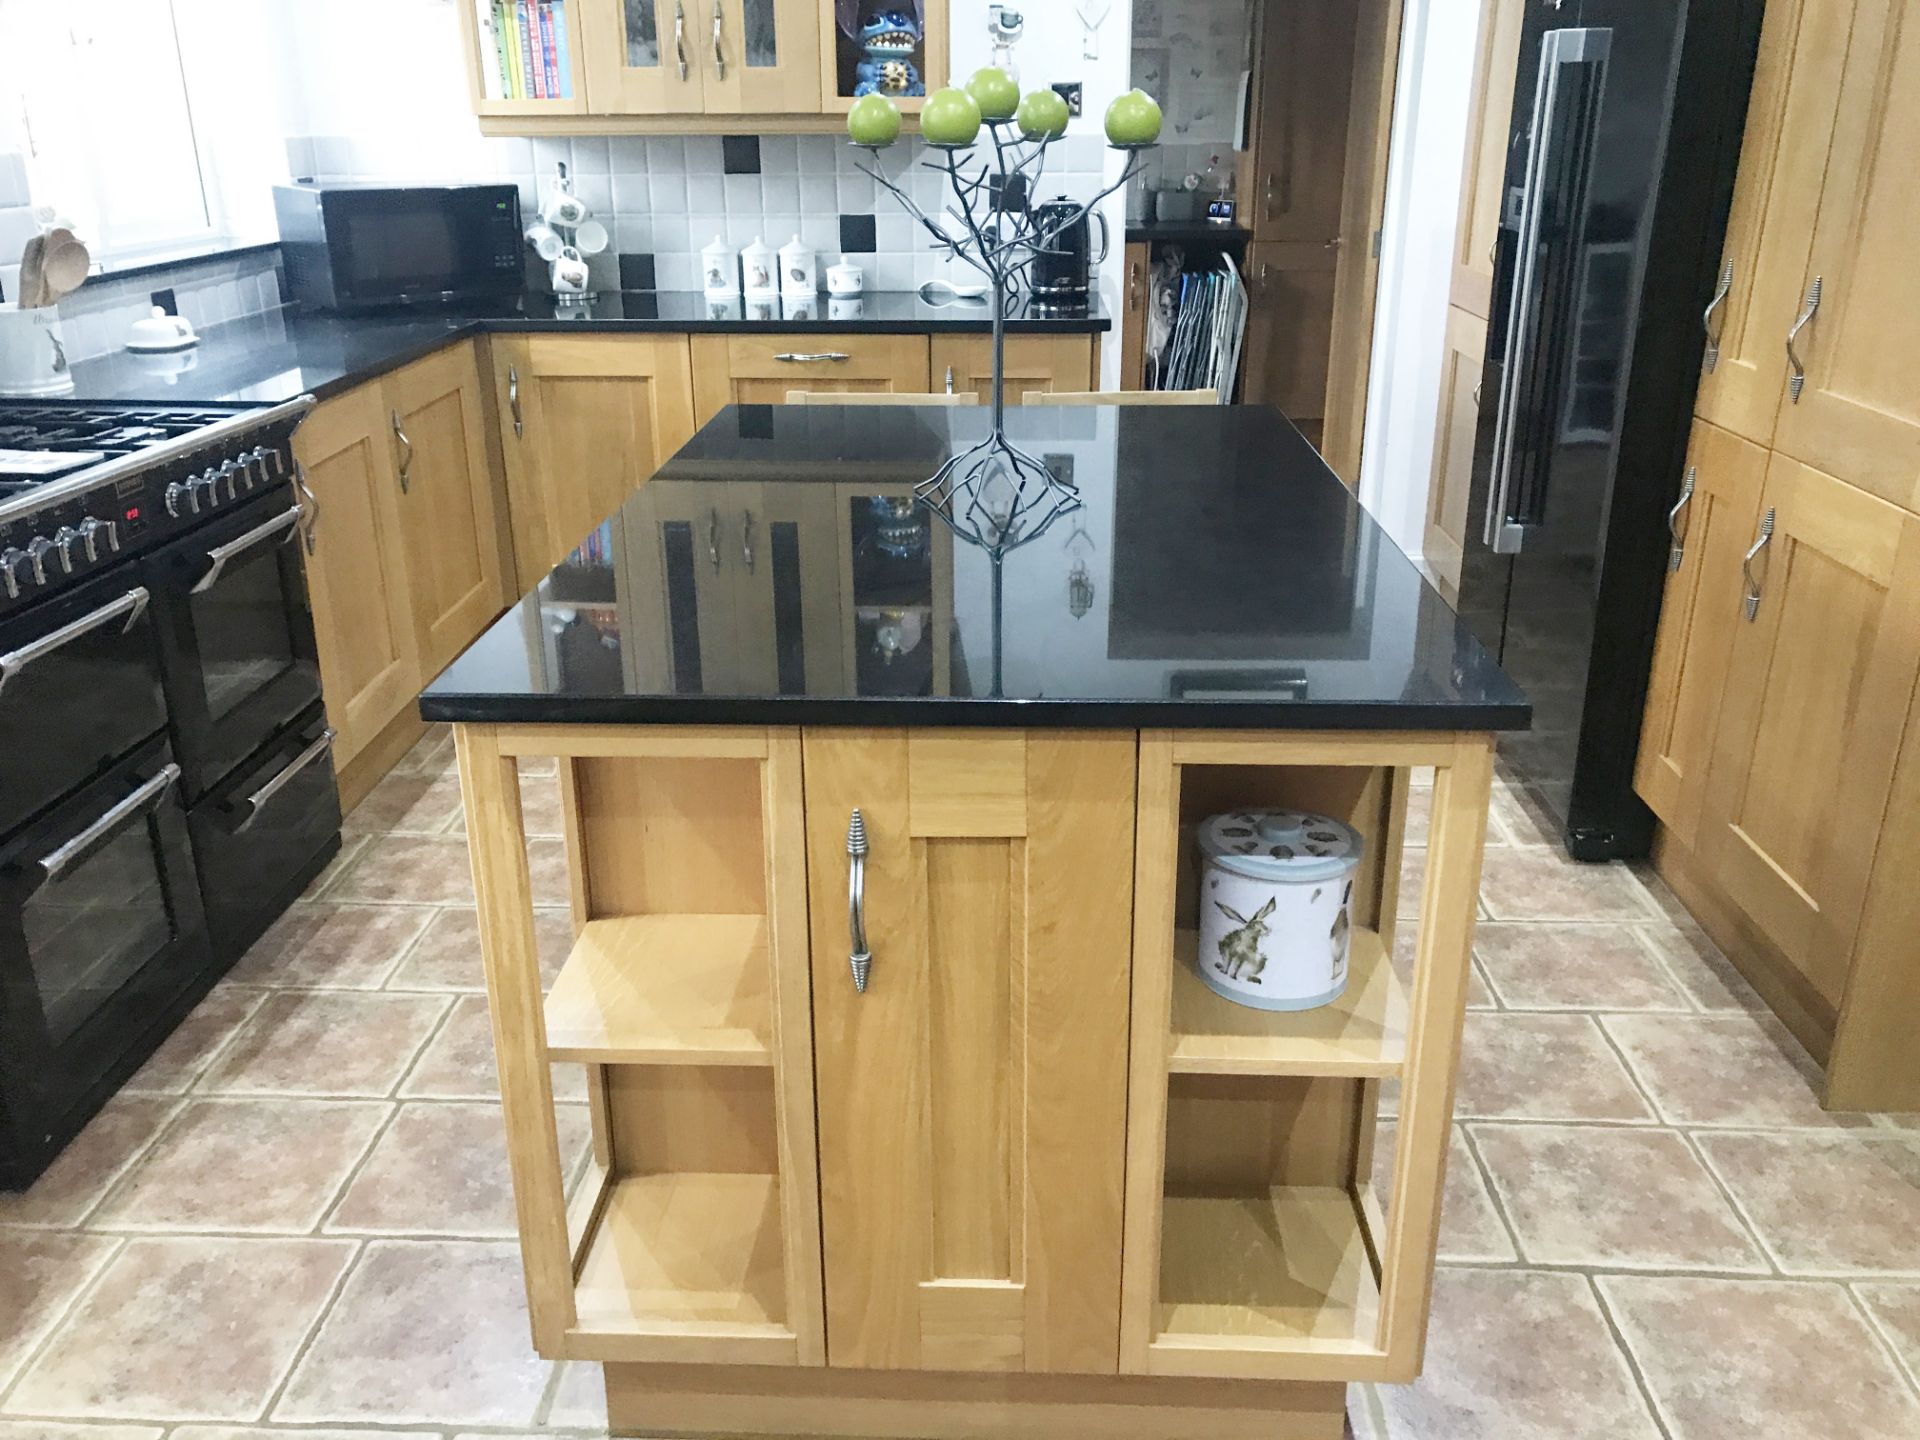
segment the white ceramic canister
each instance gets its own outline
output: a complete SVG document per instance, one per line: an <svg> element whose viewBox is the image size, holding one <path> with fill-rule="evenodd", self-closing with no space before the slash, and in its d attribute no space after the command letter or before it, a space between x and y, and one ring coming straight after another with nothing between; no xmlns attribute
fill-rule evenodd
<svg viewBox="0 0 1920 1440"><path fill-rule="evenodd" d="M841 262L828 268L827 279L829 293L836 297L856 297L862 294L864 289L864 272L861 266L843 257Z"/></svg>
<svg viewBox="0 0 1920 1440"><path fill-rule="evenodd" d="M1246 811L1213 816L1200 826L1198 840L1203 859L1197 963L1201 978L1213 991L1237 1003L1265 1010L1305 1010L1333 1002L1343 993L1348 978L1353 877L1363 851L1362 837L1344 822L1302 811Z"/></svg>
<svg viewBox="0 0 1920 1440"><path fill-rule="evenodd" d="M716 235L711 243L700 252L704 291L710 296L737 294L739 288L737 262L735 254L720 235Z"/></svg>
<svg viewBox="0 0 1920 1440"><path fill-rule="evenodd" d="M780 289L787 296L813 296L818 290L816 251L796 234L778 253L780 272Z"/></svg>
<svg viewBox="0 0 1920 1440"><path fill-rule="evenodd" d="M60 314L56 306L22 309L13 302L0 303L0 396L43 396L70 393L74 387Z"/></svg>
<svg viewBox="0 0 1920 1440"><path fill-rule="evenodd" d="M744 290L748 296L777 295L776 255L762 240L757 238L740 252L740 263Z"/></svg>

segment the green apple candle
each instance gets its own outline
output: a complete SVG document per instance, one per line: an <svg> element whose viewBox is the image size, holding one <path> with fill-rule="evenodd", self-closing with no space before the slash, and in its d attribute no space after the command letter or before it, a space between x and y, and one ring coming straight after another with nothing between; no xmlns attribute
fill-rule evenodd
<svg viewBox="0 0 1920 1440"><path fill-rule="evenodd" d="M1064 97L1050 89L1031 91L1021 101L1014 115L1024 138L1032 140L1058 136L1064 133L1070 117L1069 107Z"/></svg>
<svg viewBox="0 0 1920 1440"><path fill-rule="evenodd" d="M857 145L878 148L889 146L895 142L902 128L901 114L893 100L883 94L870 93L854 101L848 113L847 128L850 139Z"/></svg>
<svg viewBox="0 0 1920 1440"><path fill-rule="evenodd" d="M972 144L977 137L982 121L981 107L972 95L961 89L949 87L936 91L926 99L921 115L921 129L924 139L930 144L949 147L962 147Z"/></svg>
<svg viewBox="0 0 1920 1440"><path fill-rule="evenodd" d="M1151 144L1158 138L1162 125L1161 107L1145 92L1136 88L1116 97L1105 113L1105 131L1110 143L1116 146L1142 146Z"/></svg>
<svg viewBox="0 0 1920 1440"><path fill-rule="evenodd" d="M1019 88L1014 79L1003 69L990 66L976 70L966 83L966 90L978 104L982 119L990 121L1005 120L1014 116L1021 99Z"/></svg>

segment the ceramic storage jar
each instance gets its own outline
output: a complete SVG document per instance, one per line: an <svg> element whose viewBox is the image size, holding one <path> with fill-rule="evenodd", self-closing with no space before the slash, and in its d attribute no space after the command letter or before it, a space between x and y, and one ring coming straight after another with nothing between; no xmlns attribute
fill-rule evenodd
<svg viewBox="0 0 1920 1440"><path fill-rule="evenodd" d="M1353 878L1364 848L1360 835L1344 822L1309 813L1276 810L1235 812L1211 817L1199 827L1198 840L1203 863L1197 957L1200 976L1211 989L1236 1003L1267 1010L1304 1010L1333 1002L1343 993L1348 976Z"/></svg>

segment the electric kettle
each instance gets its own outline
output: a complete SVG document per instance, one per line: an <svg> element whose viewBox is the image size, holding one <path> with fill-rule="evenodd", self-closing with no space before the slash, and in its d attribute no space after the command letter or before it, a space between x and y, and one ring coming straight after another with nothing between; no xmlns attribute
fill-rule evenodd
<svg viewBox="0 0 1920 1440"><path fill-rule="evenodd" d="M1092 251L1092 227L1087 216L1078 214L1082 206L1064 195L1032 208L1035 238L1052 235L1038 250L1030 274L1035 301L1044 307L1081 308L1088 304L1093 269L1107 257L1110 237L1105 214L1093 211L1092 219L1098 222L1100 237L1098 254Z"/></svg>

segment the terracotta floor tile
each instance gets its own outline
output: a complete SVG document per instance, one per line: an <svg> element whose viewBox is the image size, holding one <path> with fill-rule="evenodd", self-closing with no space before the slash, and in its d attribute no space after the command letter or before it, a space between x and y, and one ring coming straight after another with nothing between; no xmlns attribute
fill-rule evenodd
<svg viewBox="0 0 1920 1440"><path fill-rule="evenodd" d="M0 1420L0 1440L159 1440L163 1432L159 1426L133 1424L70 1424L35 1420L26 1422Z"/></svg>
<svg viewBox="0 0 1920 1440"><path fill-rule="evenodd" d="M549 1367L529 1345L519 1251L515 1242L374 1240L365 1246L339 1297L273 1412L276 1422L419 1423L510 1426L531 1424L545 1388Z"/></svg>
<svg viewBox="0 0 1920 1440"><path fill-rule="evenodd" d="M1920 1138L1874 1131L1804 1136L1775 1133L1700 1133L1696 1138L1704 1154L1783 1271L1792 1274L1920 1273Z"/></svg>
<svg viewBox="0 0 1920 1440"><path fill-rule="evenodd" d="M1597 1281L1674 1440L1740 1440L1771 1435L1794 1440L1863 1440L1920 1435L1920 1406L1839 1285L1772 1281L1608 1275Z"/></svg>
<svg viewBox="0 0 1920 1440"><path fill-rule="evenodd" d="M390 1112L382 1102L275 1099L200 1099L190 1103L161 1139L119 1185L89 1223L111 1229L220 1231L304 1234L315 1228Z"/></svg>
<svg viewBox="0 0 1920 1440"><path fill-rule="evenodd" d="M440 1440L441 1432L412 1429L381 1429L373 1432L359 1427L349 1430L328 1428L291 1431L285 1429L242 1426L188 1425L172 1430L169 1440Z"/></svg>
<svg viewBox="0 0 1920 1440"><path fill-rule="evenodd" d="M1437 1253L1442 1262L1469 1263L1511 1262L1520 1258L1496 1210L1479 1169L1467 1147L1460 1126L1452 1130L1442 1205L1442 1217ZM1397 1121L1383 1120L1377 1127L1372 1187L1384 1210L1389 1208L1398 1132Z"/></svg>
<svg viewBox="0 0 1920 1440"><path fill-rule="evenodd" d="M1622 864L1585 864L1570 860L1557 845L1488 847L1484 859L1480 893L1492 917L1498 920L1630 921L1656 919L1658 909L1641 884Z"/></svg>
<svg viewBox="0 0 1920 1440"><path fill-rule="evenodd" d="M1506 842L1515 845L1557 845L1561 843L1559 821L1523 787L1498 782L1494 788L1490 809L1491 822L1489 840L1496 830Z"/></svg>
<svg viewBox="0 0 1920 1440"><path fill-rule="evenodd" d="M389 990L445 990L484 991L485 979L479 944L477 914L471 906L441 909L386 983ZM571 950L574 938L569 911L542 907L533 913L544 985L550 986Z"/></svg>
<svg viewBox="0 0 1920 1440"><path fill-rule="evenodd" d="M1686 997L1639 938L1636 927L1616 924L1535 922L1517 923L1487 922L1476 928L1475 955L1504 1006L1526 1010L1690 1010Z"/></svg>
<svg viewBox="0 0 1920 1440"><path fill-rule="evenodd" d="M514 1203L506 1155L503 1120L498 1103L419 1103L404 1105L327 1218L326 1231L506 1238L516 1235ZM570 1177L586 1152L589 1136L585 1105L556 1107L562 1174Z"/></svg>
<svg viewBox="0 0 1920 1440"><path fill-rule="evenodd" d="M436 723L428 726L423 736L394 767L395 772L410 774L435 773L454 768L456 762L451 726L444 723Z"/></svg>
<svg viewBox="0 0 1920 1440"><path fill-rule="evenodd" d="M1655 1117L1590 1015L1471 1013L1466 1017L1455 1109L1459 1118L1650 1121Z"/></svg>
<svg viewBox="0 0 1920 1440"><path fill-rule="evenodd" d="M544 769L530 769L528 760L520 763L520 788L524 832L530 837L560 837L565 833L558 773L549 759Z"/></svg>
<svg viewBox="0 0 1920 1440"><path fill-rule="evenodd" d="M352 1255L352 1243L331 1240L158 1237L130 1240L16 1385L5 1406L8 1413L81 1418L248 1420L259 1416Z"/></svg>
<svg viewBox="0 0 1920 1440"><path fill-rule="evenodd" d="M437 913L430 907L325 903L300 903L288 910L236 964L228 977L237 984L314 988L377 989L393 970L401 957Z"/></svg>
<svg viewBox="0 0 1920 1440"><path fill-rule="evenodd" d="M499 1091L486 996L458 996L448 1017L397 1091L402 1098L463 1099L498 1101ZM552 1083L557 1100L576 1101L586 1099L584 1067L572 1064L552 1065Z"/></svg>
<svg viewBox="0 0 1920 1440"><path fill-rule="evenodd" d="M325 868L310 882L301 898L305 900L316 900L327 894L366 846L368 836L343 836L340 848Z"/></svg>
<svg viewBox="0 0 1920 1440"><path fill-rule="evenodd" d="M117 1242L109 1237L26 1230L0 1230L0 1393L54 1323L116 1247Z"/></svg>
<svg viewBox="0 0 1920 1440"><path fill-rule="evenodd" d="M1629 1015L1605 1017L1602 1022L1669 1123L1688 1125L1799 1126L1826 1128L1866 1125L1866 1117L1821 1109L1818 1098L1819 1071L1791 1037L1773 1017Z"/></svg>
<svg viewBox="0 0 1920 1440"><path fill-rule="evenodd" d="M98 1203L113 1183L157 1136L180 1102L176 1097L148 1095L121 1095L108 1102L30 1188L22 1192L0 1191L0 1224L69 1226L77 1223Z"/></svg>
<svg viewBox="0 0 1920 1440"><path fill-rule="evenodd" d="M1697 925L1664 919L1640 928L1641 934L1671 974L1698 1007L1709 1012L1767 1012L1765 1002L1712 941Z"/></svg>
<svg viewBox="0 0 1920 1440"><path fill-rule="evenodd" d="M438 905L447 904L472 905L473 893L469 855L464 836L394 836L373 835L328 895L332 899Z"/></svg>
<svg viewBox="0 0 1920 1440"><path fill-rule="evenodd" d="M1418 925L1412 918L1397 921L1391 958L1397 974L1409 990L1413 982L1414 955L1417 943ZM1470 962L1466 1007L1470 1010L1491 1010L1499 1008L1495 996L1477 962Z"/></svg>
<svg viewBox="0 0 1920 1440"><path fill-rule="evenodd" d="M1766 1261L1706 1170L1679 1133L1667 1130L1590 1126L1474 1124L1470 1132L1528 1262L1616 1269L1687 1269L1768 1274Z"/></svg>
<svg viewBox="0 0 1920 1440"><path fill-rule="evenodd" d="M264 998L258 991L221 985L207 995L122 1088L126 1092L180 1093L188 1089Z"/></svg>
<svg viewBox="0 0 1920 1440"><path fill-rule="evenodd" d="M450 1003L442 996L299 991L272 995L230 1044L202 1081L206 1091L239 1094L292 1094L379 1097L392 1093Z"/></svg>
<svg viewBox="0 0 1920 1440"><path fill-rule="evenodd" d="M1891 1282L1855 1282L1853 1289L1890 1340L1895 1351L1916 1383L1920 1383L1920 1284Z"/></svg>
<svg viewBox="0 0 1920 1440"><path fill-rule="evenodd" d="M1585 1279L1577 1275L1517 1270L1462 1270L1442 1267L1437 1273L1424 1372L1414 1385L1383 1385L1375 1389L1391 1440L1656 1440L1658 1433Z"/></svg>
<svg viewBox="0 0 1920 1440"><path fill-rule="evenodd" d="M450 770L427 774L395 770L378 782L345 818L343 830L350 833L399 833L430 834L442 832L462 809L458 774Z"/></svg>

